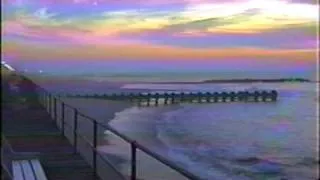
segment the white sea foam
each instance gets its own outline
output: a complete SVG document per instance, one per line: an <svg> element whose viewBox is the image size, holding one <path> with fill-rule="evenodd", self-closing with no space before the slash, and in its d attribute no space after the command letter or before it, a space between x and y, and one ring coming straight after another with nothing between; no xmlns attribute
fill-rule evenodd
<svg viewBox="0 0 320 180"><path fill-rule="evenodd" d="M177 161L182 161L190 167L190 156L195 157L191 160L198 165L191 166L194 171L205 176L210 169L201 166L200 172L196 170L199 165L199 163L203 165L213 163L214 159L218 158L217 161L224 162L230 167L225 167L220 163L215 163L211 165L216 168L214 172L225 169L229 170L229 175L233 168L241 169L245 168L248 173L258 176L256 173L260 172L273 173L277 172L279 176L292 178L293 169L297 163L304 162L306 157L312 161L316 162L318 159L317 154L319 150L317 149L316 122L316 105L314 87L309 84L279 84L273 87L279 90L280 94L279 102L272 104L258 104L246 103L224 104L196 105L186 105L181 109L165 113L162 119L158 121L160 137L171 149L175 149L172 156L174 158L178 157ZM298 173L294 173L297 179L311 179L316 177L316 166L314 163L313 167L300 169ZM240 159L247 159L254 157L258 158L261 162L251 167L240 166L234 167L231 162ZM231 179L242 179L238 174L237 178ZM180 157L175 155L180 153ZM284 166L285 163L290 167Z"/></svg>
<svg viewBox="0 0 320 180"><path fill-rule="evenodd" d="M157 147L163 149L164 147L160 141L157 138L156 119L160 118L161 112L165 111L165 108L161 109L162 108L138 107L131 107L115 114L115 118L111 121L109 123L111 126L135 140L149 147L153 148Z"/></svg>

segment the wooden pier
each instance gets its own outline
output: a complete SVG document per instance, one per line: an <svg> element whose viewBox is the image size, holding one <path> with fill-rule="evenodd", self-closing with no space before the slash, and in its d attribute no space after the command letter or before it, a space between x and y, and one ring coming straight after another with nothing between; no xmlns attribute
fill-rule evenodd
<svg viewBox="0 0 320 180"><path fill-rule="evenodd" d="M250 92L246 91L232 92L209 92L187 93L183 92L161 93L163 94L157 93L140 93L136 94L132 93L109 94L99 95L98 94L92 95L67 95L67 97L89 98L104 99L110 100L129 101L140 106L151 106L166 105L184 103L216 103L239 102L276 102L278 95L277 91L273 90L271 91L258 91Z"/></svg>

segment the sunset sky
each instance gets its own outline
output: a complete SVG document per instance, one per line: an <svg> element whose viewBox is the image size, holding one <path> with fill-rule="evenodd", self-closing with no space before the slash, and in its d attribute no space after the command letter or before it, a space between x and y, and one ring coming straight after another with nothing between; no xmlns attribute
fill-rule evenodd
<svg viewBox="0 0 320 180"><path fill-rule="evenodd" d="M141 71L163 71L167 70L176 71L216 71L220 69L237 70L258 70L265 71L277 69L280 73L285 70L290 71L304 71L308 73L315 70L317 55L317 33L318 9L317 0L2 0L2 55L9 64L21 69L50 71L63 70L87 72L96 71Z"/></svg>

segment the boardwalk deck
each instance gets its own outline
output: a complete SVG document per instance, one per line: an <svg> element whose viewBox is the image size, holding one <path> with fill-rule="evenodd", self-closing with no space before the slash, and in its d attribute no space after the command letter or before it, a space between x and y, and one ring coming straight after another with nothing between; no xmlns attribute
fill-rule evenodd
<svg viewBox="0 0 320 180"><path fill-rule="evenodd" d="M16 95L15 100L9 101L2 106L2 121L3 133L14 151L18 153L21 152L37 152L42 165L49 180L95 180L100 178L94 176L93 170L85 160L77 153L73 155L73 148L66 138L62 136L55 124L43 107L35 100L30 99L24 102L16 100L23 97Z"/></svg>

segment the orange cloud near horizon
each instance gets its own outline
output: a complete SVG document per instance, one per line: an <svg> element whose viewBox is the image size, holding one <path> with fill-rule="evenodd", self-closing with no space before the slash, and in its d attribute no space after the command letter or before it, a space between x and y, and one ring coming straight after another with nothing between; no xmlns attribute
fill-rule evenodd
<svg viewBox="0 0 320 180"><path fill-rule="evenodd" d="M47 61L74 60L102 60L115 59L119 60L124 59L128 60L132 59L137 60L150 60L148 61L156 60L170 60L174 61L192 59L210 60L219 59L241 59L245 58L256 59L278 59L276 60L282 59L287 62L300 63L315 63L317 59L318 50L312 49L299 50L289 49L270 49L248 48L222 48L200 49L176 47L143 44L103 45L72 45L68 46L64 45L58 45L42 46L19 43L7 43L2 44L2 49L5 54L12 55L22 60L42 61L49 60Z"/></svg>

